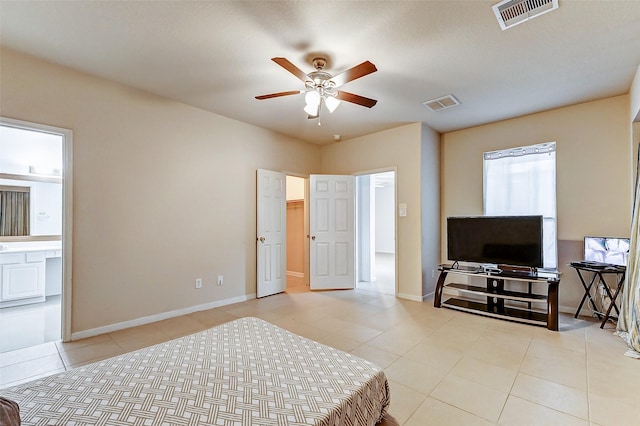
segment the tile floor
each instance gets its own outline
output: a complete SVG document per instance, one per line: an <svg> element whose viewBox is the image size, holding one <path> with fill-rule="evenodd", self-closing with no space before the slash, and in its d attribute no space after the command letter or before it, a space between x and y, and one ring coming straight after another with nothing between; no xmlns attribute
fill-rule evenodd
<svg viewBox="0 0 640 426"><path fill-rule="evenodd" d="M4 308L0 309L0 353L11 351L58 340L61 338L61 295L47 296L46 302Z"/></svg>
<svg viewBox="0 0 640 426"><path fill-rule="evenodd" d="M191 314L70 343L52 342L27 349L0 354L0 387L61 371L191 333L243 316L259 317L304 336L371 360L384 369L391 386L391 404L389 412L401 425L603 425L637 425L640 418L640 361L624 357L625 344L612 334L613 324L601 330L598 323L562 315L560 332L552 332L543 328L512 323L434 307L431 301L420 303L398 299L388 295L360 290L310 292L302 285L292 285L282 294Z"/></svg>
<svg viewBox="0 0 640 426"><path fill-rule="evenodd" d="M358 289L372 291L392 295L396 295L395 274L395 254L391 253L385 253L377 252L375 256L375 271L376 277L375 281L369 282L358 282L357 287Z"/></svg>

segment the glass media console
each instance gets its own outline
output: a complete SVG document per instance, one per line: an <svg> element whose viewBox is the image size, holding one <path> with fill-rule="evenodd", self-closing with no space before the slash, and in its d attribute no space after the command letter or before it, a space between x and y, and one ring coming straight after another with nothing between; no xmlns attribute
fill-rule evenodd
<svg viewBox="0 0 640 426"><path fill-rule="evenodd" d="M532 272L528 270L506 270L486 271L481 268L445 265L440 265L434 300L435 308L444 307L496 318L542 326L554 331L558 331L558 292L560 277L559 272Z"/></svg>

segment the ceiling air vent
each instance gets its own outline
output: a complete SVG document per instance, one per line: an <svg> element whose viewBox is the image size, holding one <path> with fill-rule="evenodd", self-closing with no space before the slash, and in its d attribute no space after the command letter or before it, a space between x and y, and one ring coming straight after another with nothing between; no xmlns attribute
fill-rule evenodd
<svg viewBox="0 0 640 426"><path fill-rule="evenodd" d="M504 0L492 6L494 12L503 31L504 30L558 8L558 0Z"/></svg>
<svg viewBox="0 0 640 426"><path fill-rule="evenodd" d="M430 100L423 102L426 107L433 111L438 111L444 109L453 107L459 105L460 103L454 96L450 94L439 98Z"/></svg>

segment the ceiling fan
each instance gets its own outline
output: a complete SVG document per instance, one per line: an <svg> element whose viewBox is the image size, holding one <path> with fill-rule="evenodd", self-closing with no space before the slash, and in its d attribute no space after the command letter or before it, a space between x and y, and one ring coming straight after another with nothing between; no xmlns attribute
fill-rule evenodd
<svg viewBox="0 0 640 426"><path fill-rule="evenodd" d="M315 70L309 73L305 73L287 59L282 57L273 57L273 61L294 75L305 84L305 90L297 90L280 92L257 96L256 99L261 100L304 93L306 105L304 109L310 119L318 118L323 102L331 114L337 108L341 100L370 108L376 104L377 100L336 89L344 84L377 71L377 69L373 63L366 61L339 74L334 76L323 70L328 60L322 57L315 57L312 62Z"/></svg>

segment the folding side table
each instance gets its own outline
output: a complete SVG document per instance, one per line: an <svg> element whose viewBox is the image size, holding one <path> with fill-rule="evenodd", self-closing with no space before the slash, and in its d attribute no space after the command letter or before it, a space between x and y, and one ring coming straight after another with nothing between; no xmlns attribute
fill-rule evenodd
<svg viewBox="0 0 640 426"><path fill-rule="evenodd" d="M616 300L623 287L626 271L626 267L615 265L597 266L581 263L583 262L573 262L569 265L576 270L585 292L573 318L578 318L579 313L583 306L584 302L588 299L594 312L602 320L600 328L603 328L607 320L611 318L611 310L614 309L619 318L619 310L616 304ZM603 284L604 289L611 301L608 308L605 313L599 311L591 294L593 286L595 282ZM615 275L617 286L613 294L611 292L611 288L604 278L605 275ZM587 284L583 275L583 271L592 273L589 283Z"/></svg>

